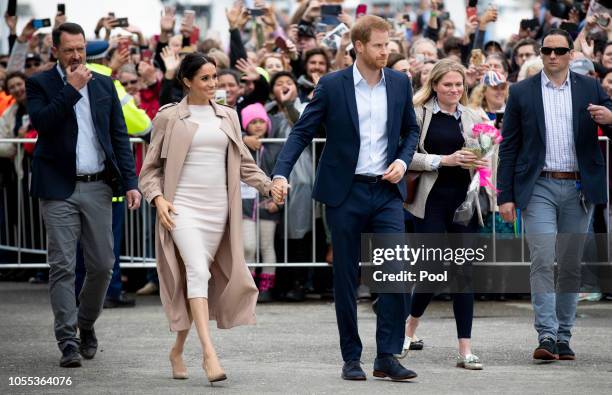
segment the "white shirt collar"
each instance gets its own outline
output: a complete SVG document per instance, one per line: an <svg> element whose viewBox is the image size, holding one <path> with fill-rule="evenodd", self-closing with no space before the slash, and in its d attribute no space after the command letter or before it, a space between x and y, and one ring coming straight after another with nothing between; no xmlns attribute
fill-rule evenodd
<svg viewBox="0 0 612 395"><path fill-rule="evenodd" d="M544 71L543 69L541 72L542 85L548 87L555 88L554 84L553 83L548 77ZM568 69L567 75L565 80L558 89L562 89L565 87L569 87L570 85L570 72Z"/></svg>
<svg viewBox="0 0 612 395"><path fill-rule="evenodd" d="M455 112L451 114L442 110L439 105L437 97L434 97L433 108L433 114L435 114L439 112L452 116L458 120L460 119L462 114L464 110L464 106L460 103L457 104L457 107Z"/></svg>
<svg viewBox="0 0 612 395"><path fill-rule="evenodd" d="M362 80L367 83L359 71L355 62L353 65L353 72L354 86L357 86ZM382 85L386 86L386 82L384 70L383 68L381 71L381 78L379 82L375 85L377 86L382 84Z"/></svg>

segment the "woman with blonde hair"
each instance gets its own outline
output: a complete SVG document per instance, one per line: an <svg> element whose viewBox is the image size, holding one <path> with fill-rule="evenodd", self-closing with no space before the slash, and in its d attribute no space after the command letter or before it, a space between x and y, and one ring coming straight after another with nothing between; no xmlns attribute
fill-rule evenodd
<svg viewBox="0 0 612 395"><path fill-rule="evenodd" d="M465 68L454 60L444 59L435 64L425 84L415 95L413 100L417 119L421 132L417 149L408 169L422 172L413 202L406 205L406 209L414 216L415 233L477 233L478 223L482 224L482 216L477 203L476 214L467 227L453 222L455 212L465 199L468 187L475 168L488 167L487 161L479 160L473 153L462 148L471 139L470 134L474 124L481 122L481 117L467 107L467 85ZM473 316L474 296L472 292L453 293L453 306L459 342L459 354L457 358L457 366L467 369L479 370L483 368L480 359L471 352L471 333ZM417 349L422 348L422 342L415 338L415 333L420 319L433 296L431 290L420 290L418 285L413 291L410 314L406 322L404 353L410 348Z"/></svg>

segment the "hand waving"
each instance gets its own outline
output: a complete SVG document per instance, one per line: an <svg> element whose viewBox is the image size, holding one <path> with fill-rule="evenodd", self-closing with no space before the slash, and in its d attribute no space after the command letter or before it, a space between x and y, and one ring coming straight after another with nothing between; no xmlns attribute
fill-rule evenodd
<svg viewBox="0 0 612 395"><path fill-rule="evenodd" d="M258 72L255 65L252 61L243 59L238 59L236 63L236 69L237 69L245 74L244 79L250 81L254 81L258 80L261 76Z"/></svg>
<svg viewBox="0 0 612 395"><path fill-rule="evenodd" d="M175 71L179 68L180 60L178 54L174 53L168 45L162 49L161 57L167 70L171 71Z"/></svg>

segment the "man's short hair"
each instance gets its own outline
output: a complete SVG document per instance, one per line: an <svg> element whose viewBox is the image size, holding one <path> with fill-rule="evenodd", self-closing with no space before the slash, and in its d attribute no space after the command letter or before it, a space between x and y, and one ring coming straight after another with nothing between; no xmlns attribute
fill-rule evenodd
<svg viewBox="0 0 612 395"><path fill-rule="evenodd" d="M364 45L370 41L371 34L373 30L388 32L392 30L391 25L384 19L380 17L373 15L366 15L361 17L356 21L351 30L351 40L353 44L357 41L361 41Z"/></svg>
<svg viewBox="0 0 612 395"><path fill-rule="evenodd" d="M52 32L52 40L54 48L59 48L60 42L61 33L65 33L73 35L81 34L85 40L85 34L83 29L79 24L69 22L65 22L57 27Z"/></svg>
<svg viewBox="0 0 612 395"><path fill-rule="evenodd" d="M566 38L566 40L568 43L568 47L573 50L574 46L573 41L570 35L567 31L560 29L555 29L552 29L542 37L542 46L544 45L544 41L546 37L553 35L560 35Z"/></svg>
<svg viewBox="0 0 612 395"><path fill-rule="evenodd" d="M514 46L512 51L513 55L516 55L517 50L522 47L525 46L531 45L532 46L534 50L536 55L539 55L540 49L540 45L534 40L530 38L526 38L518 41Z"/></svg>

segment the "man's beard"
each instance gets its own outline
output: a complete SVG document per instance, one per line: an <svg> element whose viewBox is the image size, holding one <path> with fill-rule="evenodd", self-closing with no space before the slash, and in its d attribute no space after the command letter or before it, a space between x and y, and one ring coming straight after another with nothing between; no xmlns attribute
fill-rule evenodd
<svg viewBox="0 0 612 395"><path fill-rule="evenodd" d="M365 57L364 55L364 62L369 68L374 69L381 69L385 67L387 60L387 58L381 59L383 58L377 58L366 55Z"/></svg>

